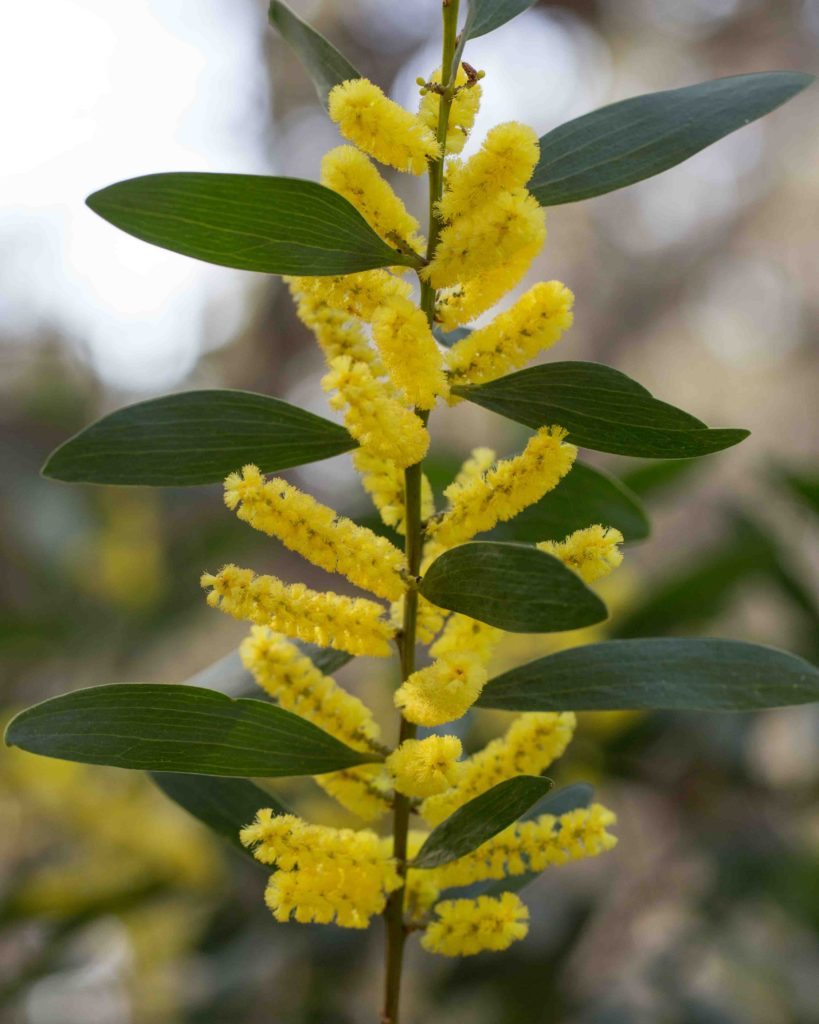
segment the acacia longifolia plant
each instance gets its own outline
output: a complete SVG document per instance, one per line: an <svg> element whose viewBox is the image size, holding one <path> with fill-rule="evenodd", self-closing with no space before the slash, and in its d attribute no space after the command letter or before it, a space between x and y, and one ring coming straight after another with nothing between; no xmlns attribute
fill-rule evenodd
<svg viewBox="0 0 819 1024"><path fill-rule="evenodd" d="M746 430L708 427L610 366L578 361L538 361L571 329L574 295L564 283L549 280L516 292L546 240L546 209L612 191L664 170L789 99L811 80L798 72L770 72L723 79L615 103L538 136L515 120L490 128L468 159L461 156L489 79L468 63L469 43L531 6L526 0L443 1L440 66L418 69L418 109L401 108L278 0L270 20L300 55L345 143L325 154L319 183L287 178L189 173L151 175L115 184L89 197L89 207L112 224L147 242L214 264L281 275L327 363L321 386L338 418L327 420L273 397L238 391L190 391L129 406L91 425L52 454L44 473L57 480L114 485L180 486L224 482L224 503L241 521L358 588L359 596L318 591L231 563L201 576L209 606L251 625L238 655L260 690L250 699L189 685L115 684L76 691L25 710L10 725L6 741L42 755L149 771L168 795L272 869L264 896L275 920L367 929L379 915L385 926L384 1024L397 1023L404 948L412 936L432 955L469 956L525 940L529 915L522 889L541 872L613 847L615 813L575 787L553 793L544 774L571 742L577 710L630 709L746 710L819 700L819 672L801 659L774 649L729 640L651 638L602 642L560 651L489 677L493 651L506 633L556 633L599 623L608 611L592 585L622 563L621 544L646 537L645 514L626 487L577 458L583 449L656 459L693 458L736 445ZM481 406L532 430L521 452L501 461L488 447L471 450L438 504L424 472L437 407ZM347 452L385 527L378 533L339 514L274 473ZM339 829L305 821L248 780L306 775L360 820L362 827ZM396 660L395 723L379 723L368 706L332 678L333 670L360 655ZM457 724L475 707L511 712L506 730L464 758ZM429 179L426 214L405 208L382 168Z"/></svg>

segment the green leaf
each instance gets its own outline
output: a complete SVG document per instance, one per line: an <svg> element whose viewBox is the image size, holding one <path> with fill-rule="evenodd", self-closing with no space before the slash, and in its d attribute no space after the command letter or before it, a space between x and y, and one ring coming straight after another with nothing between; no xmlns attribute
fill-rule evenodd
<svg viewBox="0 0 819 1024"><path fill-rule="evenodd" d="M680 486L695 468L702 467L702 463L695 458L689 459L655 460L639 463L623 470L618 469L621 482L640 498L653 497Z"/></svg>
<svg viewBox="0 0 819 1024"><path fill-rule="evenodd" d="M392 265L420 266L420 259L396 251L383 242L357 210L339 194L315 182L291 178L190 172L173 172L140 177L116 183L89 196L87 206L116 227L151 244L217 265L272 274L339 275Z"/></svg>
<svg viewBox="0 0 819 1024"><path fill-rule="evenodd" d="M412 868L434 868L458 859L476 849L511 824L542 798L552 786L551 780L536 776L521 775L501 782L457 809L450 817L432 830L411 864Z"/></svg>
<svg viewBox="0 0 819 1024"><path fill-rule="evenodd" d="M239 831L253 820L258 810L262 808L271 808L276 815L289 813L285 807L267 792L246 779L209 776L168 772L150 772L151 777L157 786L173 801L230 842L235 847L252 858L252 853L239 841Z"/></svg>
<svg viewBox="0 0 819 1024"><path fill-rule="evenodd" d="M619 529L627 542L645 539L650 534L650 525L645 510L637 497L616 478L604 471L576 461L570 473L554 489L509 522L500 524L492 530L490 536L500 539L534 543L545 540L562 540L573 531L597 523Z"/></svg>
<svg viewBox="0 0 819 1024"><path fill-rule="evenodd" d="M736 429L710 430L693 416L654 398L647 389L618 371L600 364L578 361L535 366L481 385L456 385L452 391L474 403L535 429L557 423L569 431L569 440L582 447L616 454L652 458L685 458L704 455L732 446L748 436L749 431Z"/></svg>
<svg viewBox="0 0 819 1024"><path fill-rule="evenodd" d="M496 29L533 6L535 0L470 0L466 32L467 38L473 39L490 32Z"/></svg>
<svg viewBox="0 0 819 1024"><path fill-rule="evenodd" d="M379 760L379 756L356 752L310 722L275 705L257 700L233 699L213 691L182 685L148 684L117 684L80 690L45 701L18 714L7 727L6 743L34 753L78 762L152 771L180 772L224 776L276 777L320 774Z"/></svg>
<svg viewBox="0 0 819 1024"><path fill-rule="evenodd" d="M793 495L809 507L815 515L819 517L819 475L814 471L796 472L783 467L777 474Z"/></svg>
<svg viewBox="0 0 819 1024"><path fill-rule="evenodd" d="M541 155L528 188L543 206L550 206L582 200L621 188L675 166L714 142L780 106L811 83L813 76L797 72L779 71L728 77L683 88L639 96L607 106L554 128L540 140Z"/></svg>
<svg viewBox="0 0 819 1024"><path fill-rule="evenodd" d="M269 7L269 20L296 53L311 77L321 102L326 106L329 93L334 86L348 80L362 78L360 74L326 38L302 20L281 0L272 0Z"/></svg>
<svg viewBox="0 0 819 1024"><path fill-rule="evenodd" d="M280 400L260 394L229 390L205 390L169 395L125 407L92 424L55 450L42 470L45 476L62 481L122 485L185 486L221 482L225 476L251 461L265 473L335 456L356 447L356 443L343 427Z"/></svg>
<svg viewBox="0 0 819 1024"><path fill-rule="evenodd" d="M801 658L775 648L736 641L711 638L694 639L654 638L616 640L565 650L513 669L488 682L477 702L479 706L518 711L562 711L656 709L717 711L739 711L792 705L819 701L819 670Z"/></svg>
<svg viewBox="0 0 819 1024"><path fill-rule="evenodd" d="M466 543L446 551L434 561L420 583L420 593L436 605L471 617L510 632L553 632L579 628L604 620L607 615L606 606L583 582L577 575L556 558L533 547L520 544L486 541Z"/></svg>

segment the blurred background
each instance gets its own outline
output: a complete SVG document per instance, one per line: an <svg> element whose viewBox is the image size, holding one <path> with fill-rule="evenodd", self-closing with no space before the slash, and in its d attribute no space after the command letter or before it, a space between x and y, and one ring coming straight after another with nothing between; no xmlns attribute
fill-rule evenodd
<svg viewBox="0 0 819 1024"><path fill-rule="evenodd" d="M260 0L44 0L13 7L0 40L4 148L0 221L0 423L3 465L0 510L0 715L71 688L120 681L184 681L236 647L244 628L205 607L197 577L229 560L326 587L328 581L231 517L217 487L168 490L87 488L44 481L37 474L49 450L82 426L121 405L172 390L227 386L267 392L328 415L319 389L322 363L277 279L209 266L139 243L96 218L83 204L85 195L115 180L172 169L318 176L320 157L339 140L295 58L268 28ZM617 193L548 212L549 239L529 280L560 278L577 293L576 324L555 357L605 361L714 426L747 426L753 435L737 449L691 463L653 464L589 455L628 482L648 504L654 531L610 581L608 635L710 634L774 644L819 661L819 437L816 424L819 251L816 240L819 145L812 91L669 172ZM819 711L806 707L749 715L585 715L570 751L552 774L560 784L586 779L621 817L615 853L546 874L526 892L534 914L530 937L506 954L451 962L410 949L406 1016L443 1024L641 1024L782 1024L819 1022ZM261 901L265 873L210 835L139 775L47 761L4 748L0 762L0 1020L12 1024L318 1024L372 1022L379 999L381 934L274 923ZM819 2L805 0L576 0L541 5L467 48L466 59L486 72L483 108L468 150L499 120L522 119L540 132L612 100L730 74L773 69L818 70ZM292 4L397 101L415 106L415 80L438 64L438 0L305 0ZM490 443L504 455L522 444L515 426L461 405L456 414L436 413L432 477L442 487L474 444ZM345 456L288 475L350 515L371 515ZM390 719L383 665L359 658L340 677ZM313 819L337 824L340 814L308 779L287 794ZM587 636L510 643L501 659L530 657ZM504 726L503 714L483 712L467 722L472 748ZM422 210L422 182L401 182L406 200Z"/></svg>

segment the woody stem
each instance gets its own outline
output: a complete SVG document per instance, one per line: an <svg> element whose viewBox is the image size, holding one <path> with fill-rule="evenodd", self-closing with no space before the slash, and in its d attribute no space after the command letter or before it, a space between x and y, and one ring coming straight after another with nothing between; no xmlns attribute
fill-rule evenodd
<svg viewBox="0 0 819 1024"><path fill-rule="evenodd" d="M422 463L405 469L405 547L408 570L412 584L405 595L402 633L400 643L401 679L405 680L415 671L415 658L418 593L413 581L419 575L423 543L421 513ZM440 158L429 162L429 218L427 260L431 259L437 244L441 226L435 207L442 194L445 144L453 92L455 72L452 66L455 51L459 0L443 0L443 34L441 83L443 91L441 95L437 136L441 152ZM404 920L404 909L406 886L402 886L390 894L385 910L386 940L385 992L382 1024L398 1024L403 955L407 932ZM411 808L409 798L396 793L394 806L393 851L402 879L406 877L407 841ZM436 300L436 289L421 279L420 305L432 327ZM399 744L415 736L416 726L400 716ZM428 413L416 410L426 424Z"/></svg>

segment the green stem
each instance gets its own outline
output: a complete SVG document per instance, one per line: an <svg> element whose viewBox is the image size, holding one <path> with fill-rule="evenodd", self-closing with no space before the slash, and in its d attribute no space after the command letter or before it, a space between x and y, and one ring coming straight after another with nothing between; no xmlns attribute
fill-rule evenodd
<svg viewBox="0 0 819 1024"><path fill-rule="evenodd" d="M402 632L400 641L401 679L405 680L415 671L415 657L418 592L413 579L419 575L423 542L421 514L422 463L405 469L405 548L408 571L412 582L405 596ZM453 97L454 73L452 66L455 51L459 0L443 0L442 87L437 137L441 148L441 158L429 162L429 226L427 260L431 259L437 244L442 224L436 214L436 203L441 197L443 189L444 156L449 115ZM386 938L385 992L382 1024L398 1024L404 946L408 932L404 919L405 885L403 885L389 896L385 910ZM411 803L407 797L396 793L394 808L393 835L393 853L402 877L406 876L407 848ZM420 304L431 326L434 319L436 290L422 280ZM416 726L400 716L399 744L415 737ZM426 424L428 413L415 410Z"/></svg>

